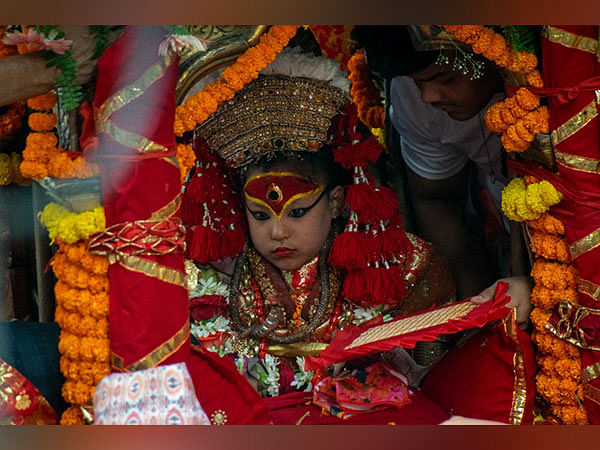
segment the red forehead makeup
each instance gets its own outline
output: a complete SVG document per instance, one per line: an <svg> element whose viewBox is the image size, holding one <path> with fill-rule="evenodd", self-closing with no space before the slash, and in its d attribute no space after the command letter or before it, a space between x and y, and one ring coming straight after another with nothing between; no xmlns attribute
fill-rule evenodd
<svg viewBox="0 0 600 450"><path fill-rule="evenodd" d="M280 219L282 213L291 202L315 193L319 193L324 190L324 186L320 184L312 182L296 174L289 172L267 172L250 177L246 183L244 189L245 197L268 208Z"/></svg>

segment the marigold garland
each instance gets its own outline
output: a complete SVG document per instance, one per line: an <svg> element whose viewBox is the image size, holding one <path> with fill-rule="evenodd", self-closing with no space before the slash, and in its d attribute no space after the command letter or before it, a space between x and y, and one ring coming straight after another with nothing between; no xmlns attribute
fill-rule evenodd
<svg viewBox="0 0 600 450"><path fill-rule="evenodd" d="M236 92L258 76L258 73L274 60L276 56L296 33L298 26L273 25L268 32L262 35L257 45L248 49L244 54L239 57L233 65L224 70L220 78L215 82L207 86L201 91L190 97L181 105L177 106L174 127L176 136L182 136L184 132L193 130L197 124L201 123L214 113L221 102L233 98Z"/></svg>
<svg viewBox="0 0 600 450"><path fill-rule="evenodd" d="M108 285L108 262L106 257L88 253L85 247L86 243L83 239L71 244L58 240L60 248L50 263L58 280L55 286L56 306L55 319L61 328L59 343L59 350L61 354L60 369L66 379L62 389L63 396L67 402L73 405L62 415L61 424L81 424L85 421L80 408L91 404L95 387L101 379L110 373L110 348L108 336L108 310L109 306Z"/></svg>
<svg viewBox="0 0 600 450"><path fill-rule="evenodd" d="M5 186L14 183L24 186L30 184L30 180L24 178L20 170L20 165L22 161L22 156L19 154L14 152L10 154L0 154L0 186Z"/></svg>
<svg viewBox="0 0 600 450"><path fill-rule="evenodd" d="M180 179L182 184L184 182L188 172L193 166L195 162L195 154L193 149L191 145L187 144L177 144L176 153L176 157L180 171Z"/></svg>
<svg viewBox="0 0 600 450"><path fill-rule="evenodd" d="M0 115L0 137L4 136L8 136L21 127L22 123L22 120L26 110L25 106L23 102L18 102L9 106L7 111L4 114Z"/></svg>
<svg viewBox="0 0 600 450"><path fill-rule="evenodd" d="M502 142L506 151L513 152L521 152L527 150L537 134L549 132L549 114L547 108L539 106L539 98L525 87L521 87L513 96L488 108L485 115L486 124L491 131L497 133L502 133ZM530 86L539 88L543 87L543 82L540 72L536 70L537 58L534 54L526 52L515 52L513 48L507 45L503 36L482 25L444 25L445 30L458 40L470 44L474 52L482 55L501 67L524 76Z"/></svg>
<svg viewBox="0 0 600 450"><path fill-rule="evenodd" d="M87 239L93 234L105 229L105 217L103 207L99 206L90 211L86 211L81 213L73 213L60 205L53 203L49 203L39 215L41 222L45 225L48 230L51 241L58 240L71 244L83 239Z"/></svg>
<svg viewBox="0 0 600 450"><path fill-rule="evenodd" d="M23 161L20 168L24 176L33 179L40 179L48 176L59 178L88 178L99 174L99 168L97 164L88 162L83 156L71 156L63 149L58 146L58 139L52 131L56 125L56 116L51 111L57 102L57 96L53 93L48 93L30 99L26 102L30 108L37 111L49 111L30 114L29 124L32 131L27 137L26 146L23 152Z"/></svg>
<svg viewBox="0 0 600 450"><path fill-rule="evenodd" d="M564 424L588 424L587 415L579 400L582 396L580 351L576 346L557 337L545 328L553 308L560 301L576 302L577 298L576 279L575 269L569 264L570 256L564 237L565 228L560 220L547 212L525 222L530 230L532 249L536 256L531 274L535 283L530 299L533 309L530 316L533 327L532 338L537 347L537 358L538 371L536 378L537 393L549 404L552 414ZM528 176L518 182L520 191L528 184L527 188L538 183L536 178ZM505 200L503 191L503 210Z"/></svg>
<svg viewBox="0 0 600 450"><path fill-rule="evenodd" d="M558 204L562 197L552 184L544 180L538 183L530 183L528 186L523 178L517 177L512 180L502 192L502 197L501 206L504 213L510 220L519 222L537 219L552 206Z"/></svg>
<svg viewBox="0 0 600 450"><path fill-rule="evenodd" d="M370 72L368 68L364 52L362 50L355 53L350 59L348 63L349 75L348 77L352 83L350 93L353 103L356 105L359 119L370 128L380 129L384 127L385 115L385 111L379 91L373 82Z"/></svg>

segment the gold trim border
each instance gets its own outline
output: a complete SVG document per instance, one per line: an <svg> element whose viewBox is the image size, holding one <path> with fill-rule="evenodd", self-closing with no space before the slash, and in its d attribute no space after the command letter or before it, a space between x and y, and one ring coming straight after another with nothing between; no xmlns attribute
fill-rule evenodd
<svg viewBox="0 0 600 450"><path fill-rule="evenodd" d="M550 26L544 26L542 29L542 35L550 41L564 46L570 48L594 54L597 54L598 48L598 40L582 36L572 33Z"/></svg>
<svg viewBox="0 0 600 450"><path fill-rule="evenodd" d="M369 329L354 339L344 350L348 350L357 347L415 331L416 330L432 327L446 322L450 320L456 320L465 316L479 305L467 302L458 304L417 315L379 325Z"/></svg>
<svg viewBox="0 0 600 450"><path fill-rule="evenodd" d="M589 400L599 405L600 405L600 389L597 388L589 384L584 384L583 387L583 396Z"/></svg>
<svg viewBox="0 0 600 450"><path fill-rule="evenodd" d="M600 362L596 362L596 363L589 366L582 370L582 382L584 383L588 383L598 378L600 378Z"/></svg>
<svg viewBox="0 0 600 450"><path fill-rule="evenodd" d="M167 283L186 288L186 274L174 269L173 269L143 258L131 255L119 255L116 261L125 269L140 273Z"/></svg>
<svg viewBox="0 0 600 450"><path fill-rule="evenodd" d="M527 386L525 374L524 359L523 354L517 334L516 323L516 311L514 308L511 313L503 320L503 324L506 334L513 342L515 346L515 351L513 356L514 376L513 396L510 417L510 423L514 425L520 425L523 420L527 398Z"/></svg>
<svg viewBox="0 0 600 450"><path fill-rule="evenodd" d="M154 221L162 221L167 219L177 212L181 204L182 199L181 198L181 194L177 194L171 201L161 208L153 213L149 220Z"/></svg>
<svg viewBox="0 0 600 450"><path fill-rule="evenodd" d="M594 231L586 236L575 242L570 245L570 251L572 260L573 260L586 253L594 249L600 245L600 227Z"/></svg>
<svg viewBox="0 0 600 450"><path fill-rule="evenodd" d="M598 115L597 104L595 99L587 105L579 112L554 130L551 134L552 144L556 146L571 136L579 131L593 119Z"/></svg>
<svg viewBox="0 0 600 450"><path fill-rule="evenodd" d="M135 133L119 127L109 120L103 121L96 121L97 133L105 133L112 137L117 142L125 146L136 149L140 152L145 153L156 151L164 152L169 150L164 146Z"/></svg>
<svg viewBox="0 0 600 450"><path fill-rule="evenodd" d="M97 116L98 120L105 120L117 111L141 95L151 85L159 79L164 74L166 69L174 60L170 52L163 59L151 66L135 81L129 85L123 88L105 100L105 101L97 110Z"/></svg>
<svg viewBox="0 0 600 450"><path fill-rule="evenodd" d="M578 171L598 175L600 175L600 160L597 160L590 158L568 154L559 151L555 151L555 158L557 163L567 168Z"/></svg>
<svg viewBox="0 0 600 450"><path fill-rule="evenodd" d="M597 301L600 301L600 286L588 280L581 278L577 278L577 288L578 292L585 294L591 297Z"/></svg>
<svg viewBox="0 0 600 450"><path fill-rule="evenodd" d="M147 369L158 365L178 350L186 342L190 335L190 327L188 321L176 334L142 358L126 367L124 367L124 361L122 357L113 352L111 354L111 361L112 367L124 372L129 372Z"/></svg>

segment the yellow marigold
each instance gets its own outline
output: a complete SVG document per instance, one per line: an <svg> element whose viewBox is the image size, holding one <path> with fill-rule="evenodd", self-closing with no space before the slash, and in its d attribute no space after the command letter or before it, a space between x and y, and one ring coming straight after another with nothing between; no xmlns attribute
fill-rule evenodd
<svg viewBox="0 0 600 450"><path fill-rule="evenodd" d="M537 391L552 404L564 406L570 405L571 406L578 404L575 394L577 387L577 383L572 380L550 377L542 373L539 373L536 378L536 383Z"/></svg>
<svg viewBox="0 0 600 450"><path fill-rule="evenodd" d="M545 311L540 308L534 308L530 314L530 318L535 329L539 331L544 330L545 326L549 319L551 315L551 313Z"/></svg>

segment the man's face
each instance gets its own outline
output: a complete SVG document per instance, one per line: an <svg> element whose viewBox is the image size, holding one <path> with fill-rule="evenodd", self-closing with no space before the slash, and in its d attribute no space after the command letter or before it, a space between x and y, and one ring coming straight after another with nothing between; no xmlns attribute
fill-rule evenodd
<svg viewBox="0 0 600 450"><path fill-rule="evenodd" d="M464 75L458 71L452 69L452 62L448 64L432 64L425 69L410 75L420 90L423 102L444 111L453 119L461 121L467 120L473 117L485 107L497 90L497 82L487 69L479 79L471 79L471 73Z"/></svg>

